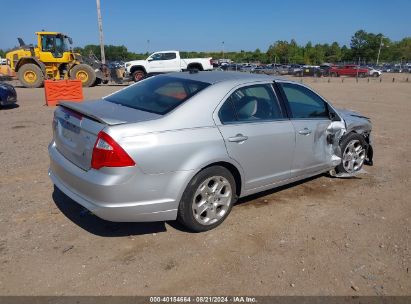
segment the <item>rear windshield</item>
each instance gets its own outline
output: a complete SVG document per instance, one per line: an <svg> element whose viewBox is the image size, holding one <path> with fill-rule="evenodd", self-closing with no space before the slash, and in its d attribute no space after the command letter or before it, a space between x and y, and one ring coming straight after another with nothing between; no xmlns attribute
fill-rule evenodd
<svg viewBox="0 0 411 304"><path fill-rule="evenodd" d="M163 115L166 114L211 84L207 83L165 76L157 76L145 80L104 98L105 100L128 107L140 110Z"/></svg>

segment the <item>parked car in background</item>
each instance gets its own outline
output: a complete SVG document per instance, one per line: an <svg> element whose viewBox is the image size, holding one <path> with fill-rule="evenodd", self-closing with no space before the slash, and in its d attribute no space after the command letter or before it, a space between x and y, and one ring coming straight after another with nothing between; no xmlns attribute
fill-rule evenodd
<svg viewBox="0 0 411 304"><path fill-rule="evenodd" d="M382 71L372 67L368 67L368 75L374 77L378 77L382 75Z"/></svg>
<svg viewBox="0 0 411 304"><path fill-rule="evenodd" d="M211 62L212 58L196 58L184 59L180 57L180 52L176 51L163 51L161 52L156 52L152 54L145 60L138 60L130 61L125 63L126 75L131 77L134 81L139 81L147 76L164 73L174 72L178 72L190 69L196 69L200 71L212 70L213 66Z"/></svg>
<svg viewBox="0 0 411 304"><path fill-rule="evenodd" d="M393 72L393 66L388 64L384 64L382 70L382 72L389 73L389 72Z"/></svg>
<svg viewBox="0 0 411 304"><path fill-rule="evenodd" d="M305 76L309 76L320 77L323 75L323 71L319 68L321 67L313 66L304 66L298 69L294 69L294 76L302 77Z"/></svg>
<svg viewBox="0 0 411 304"><path fill-rule="evenodd" d="M290 66L286 65L280 65L275 68L278 75L286 75L290 73Z"/></svg>
<svg viewBox="0 0 411 304"><path fill-rule="evenodd" d="M349 76L356 77L358 74L358 77L365 77L367 76L369 72L367 68L362 68L356 65L347 65L343 66L335 66L330 69L330 75L335 77L344 76Z"/></svg>
<svg viewBox="0 0 411 304"><path fill-rule="evenodd" d="M295 73L301 71L301 69L303 65L297 64L292 64L288 66L288 74L291 75L295 75Z"/></svg>
<svg viewBox="0 0 411 304"><path fill-rule="evenodd" d="M403 67L401 64L395 64L393 68L392 72L397 73L402 73L404 68Z"/></svg>
<svg viewBox="0 0 411 304"><path fill-rule="evenodd" d="M237 199L325 172L335 175L353 175L360 171L366 161L372 162L371 121L358 113L337 109L307 86L285 79L247 73L225 72L186 72L161 75L146 79L99 100L80 103L63 102L55 111L53 121L53 138L48 149L51 161L49 175L55 186L75 201L103 219L122 222L178 220L193 231L206 231L218 226L228 215Z"/></svg>
<svg viewBox="0 0 411 304"><path fill-rule="evenodd" d="M324 65L320 65L319 69L320 68L322 72L322 75L327 77L330 76L330 71L333 66L331 65L323 64Z"/></svg>
<svg viewBox="0 0 411 304"><path fill-rule="evenodd" d="M10 84L2 82L0 82L0 106L6 106L14 104L17 102L17 96L15 88Z"/></svg>

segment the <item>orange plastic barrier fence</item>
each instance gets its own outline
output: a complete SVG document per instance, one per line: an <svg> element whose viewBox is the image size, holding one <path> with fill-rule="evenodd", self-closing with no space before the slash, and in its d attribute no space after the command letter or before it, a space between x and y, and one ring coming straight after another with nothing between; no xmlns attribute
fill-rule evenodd
<svg viewBox="0 0 411 304"><path fill-rule="evenodd" d="M47 106L56 106L59 101L68 101L79 102L83 101L82 81L78 80L57 80L59 81L51 80L45 80L44 83L46 102Z"/></svg>

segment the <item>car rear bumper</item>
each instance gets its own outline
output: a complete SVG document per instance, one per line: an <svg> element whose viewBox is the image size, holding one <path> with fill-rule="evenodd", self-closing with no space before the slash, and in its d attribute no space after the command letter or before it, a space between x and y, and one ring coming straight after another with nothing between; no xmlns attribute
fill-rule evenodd
<svg viewBox="0 0 411 304"><path fill-rule="evenodd" d="M6 98L2 99L0 97L0 105L3 106L15 104L17 101L17 100L16 96L10 95Z"/></svg>
<svg viewBox="0 0 411 304"><path fill-rule="evenodd" d="M108 168L86 171L78 167L61 155L52 142L49 146L50 163L49 176L56 187L69 197L102 219L117 222L143 222L176 220L178 205L187 180L191 177L191 171L182 171L151 175L142 172L136 168L122 168L114 169L114 173Z"/></svg>

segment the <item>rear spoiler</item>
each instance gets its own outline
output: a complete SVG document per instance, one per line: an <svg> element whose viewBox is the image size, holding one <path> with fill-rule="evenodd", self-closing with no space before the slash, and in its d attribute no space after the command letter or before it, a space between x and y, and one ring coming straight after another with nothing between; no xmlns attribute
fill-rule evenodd
<svg viewBox="0 0 411 304"><path fill-rule="evenodd" d="M61 107L82 115L94 121L108 125L117 125L126 123L126 121L110 118L101 117L97 116L89 111L88 110L87 106L86 108L83 103L73 102L63 102L59 103L60 108Z"/></svg>

